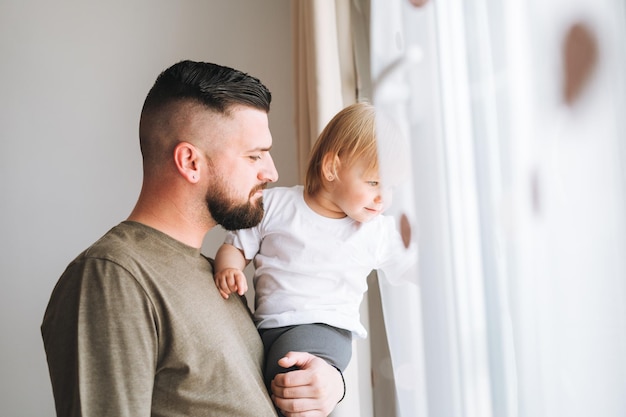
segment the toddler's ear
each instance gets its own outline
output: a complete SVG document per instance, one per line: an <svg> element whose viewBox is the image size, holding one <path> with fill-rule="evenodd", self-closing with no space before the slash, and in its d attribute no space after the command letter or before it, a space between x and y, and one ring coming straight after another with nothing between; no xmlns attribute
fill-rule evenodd
<svg viewBox="0 0 626 417"><path fill-rule="evenodd" d="M324 156L322 164L322 171L323 177L329 181L333 181L338 176L337 172L341 164L338 155L333 155L329 153Z"/></svg>

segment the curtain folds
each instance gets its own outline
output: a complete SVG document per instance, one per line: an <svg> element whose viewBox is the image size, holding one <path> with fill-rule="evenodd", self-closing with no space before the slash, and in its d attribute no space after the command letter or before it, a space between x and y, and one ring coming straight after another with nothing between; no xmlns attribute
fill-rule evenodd
<svg viewBox="0 0 626 417"><path fill-rule="evenodd" d="M303 182L310 149L327 122L344 107L355 102L355 76L350 25L349 0L297 0L292 4L294 41L293 45L295 92L296 96L295 109L300 181Z"/></svg>

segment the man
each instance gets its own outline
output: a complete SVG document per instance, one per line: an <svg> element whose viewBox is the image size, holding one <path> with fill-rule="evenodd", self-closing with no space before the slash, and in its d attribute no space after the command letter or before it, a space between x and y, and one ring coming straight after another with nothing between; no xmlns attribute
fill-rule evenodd
<svg viewBox="0 0 626 417"><path fill-rule="evenodd" d="M269 152L272 145L267 116L272 94L256 79L233 69L207 63L184 61L170 67L157 78L144 103L139 128L144 174L142 189L136 205L127 220L116 226L70 263L54 289L41 326L58 416L276 416L275 408L264 386L262 375L263 348L246 306L237 296L224 301L213 283L211 262L199 252L206 233L218 224L229 230L252 227L263 217L262 191L266 184L279 178ZM305 353L291 353L281 360L281 367L297 366L300 370L277 376L272 385L274 404L287 416L327 416L344 393L341 374L321 359Z"/></svg>

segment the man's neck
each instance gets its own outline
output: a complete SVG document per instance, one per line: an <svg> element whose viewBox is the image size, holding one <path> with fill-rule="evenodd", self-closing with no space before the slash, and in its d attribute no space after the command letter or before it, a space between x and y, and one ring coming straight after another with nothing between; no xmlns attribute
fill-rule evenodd
<svg viewBox="0 0 626 417"><path fill-rule="evenodd" d="M200 248L206 235L214 226L200 221L192 216L187 216L174 208L167 209L163 207L154 208L154 206L147 208L139 202L127 220L141 223L160 231L181 242L191 247Z"/></svg>

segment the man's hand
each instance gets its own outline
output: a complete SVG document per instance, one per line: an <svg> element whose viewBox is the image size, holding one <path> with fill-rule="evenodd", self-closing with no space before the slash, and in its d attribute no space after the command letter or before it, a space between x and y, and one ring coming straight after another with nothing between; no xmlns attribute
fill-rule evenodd
<svg viewBox="0 0 626 417"><path fill-rule="evenodd" d="M339 371L324 360L308 353L300 352L291 352L277 362L281 367L288 368L295 366L298 370L276 375L271 384L273 401L286 417L325 417L329 415L344 395L344 384L343 379Z"/></svg>
<svg viewBox="0 0 626 417"><path fill-rule="evenodd" d="M220 293L224 299L228 299L230 294L235 292L240 295L243 295L248 289L246 277L242 270L234 268L227 268L216 273L214 277L215 283Z"/></svg>

